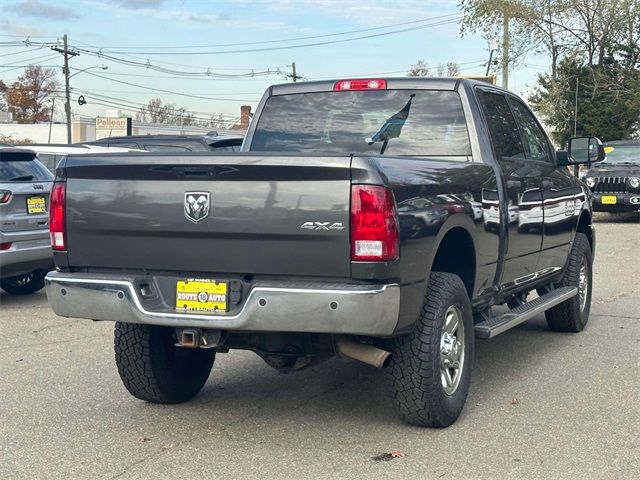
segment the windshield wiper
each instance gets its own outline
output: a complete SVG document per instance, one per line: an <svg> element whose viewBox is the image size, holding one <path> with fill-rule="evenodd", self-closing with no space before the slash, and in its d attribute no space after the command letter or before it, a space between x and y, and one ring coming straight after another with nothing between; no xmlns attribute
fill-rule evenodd
<svg viewBox="0 0 640 480"><path fill-rule="evenodd" d="M20 176L9 179L9 181L29 181L33 180L34 176L32 175L23 175L25 176Z"/></svg>
<svg viewBox="0 0 640 480"><path fill-rule="evenodd" d="M384 154L390 139L399 137L402 129L409 115L412 101L416 94L411 94L409 100L401 110L387 119L381 127L372 137L368 143L370 145L382 141L383 143L380 151L380 155Z"/></svg>

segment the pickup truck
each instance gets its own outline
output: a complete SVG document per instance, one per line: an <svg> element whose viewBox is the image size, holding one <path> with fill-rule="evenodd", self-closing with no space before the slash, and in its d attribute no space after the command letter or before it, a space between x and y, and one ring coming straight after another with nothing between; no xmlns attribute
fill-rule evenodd
<svg viewBox="0 0 640 480"><path fill-rule="evenodd" d="M594 137L571 138L567 151L556 151L526 104L508 91L472 80L392 78L304 82L271 86L261 100L240 152L232 154L197 153L73 155L59 163L51 197L51 236L57 270L46 277L48 299L55 313L62 316L115 322L115 364L126 389L135 397L154 403L179 403L193 398L206 383L216 355L234 349L252 350L280 372L293 372L337 354L388 370L393 398L399 416L410 424L445 428L460 416L470 386L475 338L488 339L543 312L552 331L579 332L587 325L591 299L592 264L595 244L589 189L570 173L566 165L603 160L603 145ZM534 208L538 212L523 230L517 217Z"/></svg>

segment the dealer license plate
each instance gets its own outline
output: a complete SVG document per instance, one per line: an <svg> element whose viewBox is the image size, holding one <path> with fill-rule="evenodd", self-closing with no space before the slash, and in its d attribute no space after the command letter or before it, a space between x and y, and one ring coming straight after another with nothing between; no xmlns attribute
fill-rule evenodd
<svg viewBox="0 0 640 480"><path fill-rule="evenodd" d="M228 282L205 279L188 279L176 282L176 310L184 312L199 313L226 312L228 303Z"/></svg>
<svg viewBox="0 0 640 480"><path fill-rule="evenodd" d="M604 204L616 204L617 202L617 196L613 195L605 195L601 196L601 203Z"/></svg>
<svg viewBox="0 0 640 480"><path fill-rule="evenodd" d="M37 214L46 213L46 202L45 197L39 196L27 197L27 214Z"/></svg>

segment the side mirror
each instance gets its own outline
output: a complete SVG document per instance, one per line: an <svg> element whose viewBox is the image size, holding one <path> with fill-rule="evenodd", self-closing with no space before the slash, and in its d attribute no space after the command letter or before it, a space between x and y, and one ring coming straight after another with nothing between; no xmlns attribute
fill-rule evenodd
<svg viewBox="0 0 640 480"><path fill-rule="evenodd" d="M569 139L567 148L565 165L571 165L588 164L605 160L605 153L603 145L597 137L574 137Z"/></svg>

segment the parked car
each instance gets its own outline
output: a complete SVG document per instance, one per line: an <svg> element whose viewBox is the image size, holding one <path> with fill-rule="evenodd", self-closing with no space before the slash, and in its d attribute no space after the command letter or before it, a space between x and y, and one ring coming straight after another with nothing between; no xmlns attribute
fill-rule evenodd
<svg viewBox="0 0 640 480"><path fill-rule="evenodd" d="M610 142L605 145L606 159L601 163L595 164L584 174L584 180L593 193L593 211L614 213L635 212L640 212L640 140L623 140Z"/></svg>
<svg viewBox="0 0 640 480"><path fill-rule="evenodd" d="M119 137L111 137L89 142L82 143L86 145L117 146L127 148L140 149L153 152L179 151L188 152L227 151L239 151L244 137L241 135L219 135L215 132L211 132L206 135L143 135Z"/></svg>
<svg viewBox="0 0 640 480"><path fill-rule="evenodd" d="M65 155L85 153L118 153L140 151L145 151L135 149L116 147L109 147L94 145L79 145L57 144L32 144L27 147L37 153L38 160L46 166L50 171L54 172L57 164Z"/></svg>
<svg viewBox="0 0 640 480"><path fill-rule="evenodd" d="M134 397L156 403L179 403L193 398L206 383L216 356L234 349L252 350L278 371L293 372L336 354L390 370L394 405L401 418L414 425L442 427L452 424L461 413L471 382L475 338L489 339L543 312L553 331L580 332L589 319L595 235L588 189L565 166L603 160L603 146L593 137L571 138L567 151L556 151L525 102L506 90L473 80L405 78L300 82L273 86L266 91L247 133L242 155L109 155L108 161L98 155L68 157L62 161L53 191L52 239L58 270L47 275L47 295L54 312L65 317L115 321L115 360L124 386ZM535 233L518 231L517 205L526 192L535 192L544 223ZM563 228L546 228L544 208L563 203Z"/></svg>
<svg viewBox="0 0 640 480"><path fill-rule="evenodd" d="M49 196L54 177L42 163L37 160L35 152L25 149L0 145L0 287L9 294L26 294L33 293L43 288L46 273L54 268L52 252L49 238L48 219Z"/></svg>

